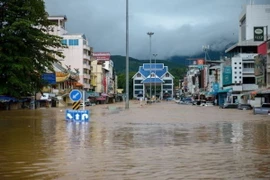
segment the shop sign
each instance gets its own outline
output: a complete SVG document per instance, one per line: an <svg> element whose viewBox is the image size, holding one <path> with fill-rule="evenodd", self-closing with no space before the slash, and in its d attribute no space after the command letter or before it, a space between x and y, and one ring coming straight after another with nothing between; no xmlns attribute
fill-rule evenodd
<svg viewBox="0 0 270 180"><path fill-rule="evenodd" d="M254 27L254 41L264 41L264 27Z"/></svg>

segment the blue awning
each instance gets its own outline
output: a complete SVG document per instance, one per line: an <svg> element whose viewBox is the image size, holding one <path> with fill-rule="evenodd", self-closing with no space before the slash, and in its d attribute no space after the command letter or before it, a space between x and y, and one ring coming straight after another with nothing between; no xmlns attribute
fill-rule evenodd
<svg viewBox="0 0 270 180"><path fill-rule="evenodd" d="M12 102L10 101L14 102L18 101L16 98L8 96L0 95L0 102Z"/></svg>
<svg viewBox="0 0 270 180"><path fill-rule="evenodd" d="M163 81L159 78L148 78L144 80L143 79L142 83L163 83Z"/></svg>
<svg viewBox="0 0 270 180"><path fill-rule="evenodd" d="M218 90L217 94L218 93L227 93L233 89L231 88L227 89L222 89Z"/></svg>

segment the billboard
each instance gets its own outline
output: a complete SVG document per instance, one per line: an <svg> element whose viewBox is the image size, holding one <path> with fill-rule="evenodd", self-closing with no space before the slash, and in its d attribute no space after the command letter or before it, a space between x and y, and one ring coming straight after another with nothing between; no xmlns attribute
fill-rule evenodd
<svg viewBox="0 0 270 180"><path fill-rule="evenodd" d="M43 74L42 75L42 79L49 84L56 84L56 74L54 73L45 73Z"/></svg>
<svg viewBox="0 0 270 180"><path fill-rule="evenodd" d="M93 56L96 60L106 61L109 61L110 59L110 53L108 52L95 52L94 51Z"/></svg>
<svg viewBox="0 0 270 180"><path fill-rule="evenodd" d="M223 69L223 80L222 78L223 82L223 86L226 85L231 85L232 83L232 67L230 66L224 66Z"/></svg>
<svg viewBox="0 0 270 180"><path fill-rule="evenodd" d="M203 65L204 63L204 59L198 59L197 62L198 65Z"/></svg>
<svg viewBox="0 0 270 180"><path fill-rule="evenodd" d="M254 41L264 41L264 27L263 26L261 27L254 27Z"/></svg>

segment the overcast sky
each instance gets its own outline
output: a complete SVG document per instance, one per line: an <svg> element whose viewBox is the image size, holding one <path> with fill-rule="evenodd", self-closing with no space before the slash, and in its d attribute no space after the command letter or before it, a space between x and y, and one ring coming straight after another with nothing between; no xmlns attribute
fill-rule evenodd
<svg viewBox="0 0 270 180"><path fill-rule="evenodd" d="M238 18L242 9L242 5L250 2L250 0L129 0L129 10L130 56L135 58L144 59L148 59L149 55L149 37L146 32L151 31L155 33L152 37L152 53L158 53L158 59L165 58L175 55L191 55L202 52L202 45L212 45L210 49L220 49L230 42L238 40ZM126 36L126 8L125 4L126 0L45 0L47 12L51 15L66 15L68 19L66 26L69 33L84 33L89 41L89 45L94 48L94 52L109 52L113 55L125 55ZM266 4L270 0L255 0L255 4Z"/></svg>

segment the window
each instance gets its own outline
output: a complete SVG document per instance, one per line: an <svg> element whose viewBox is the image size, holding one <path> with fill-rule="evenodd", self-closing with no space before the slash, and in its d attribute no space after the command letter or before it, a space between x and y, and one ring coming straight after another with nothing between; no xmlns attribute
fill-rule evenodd
<svg viewBox="0 0 270 180"><path fill-rule="evenodd" d="M254 68L254 63L246 63L242 65L245 67L243 68Z"/></svg>
<svg viewBox="0 0 270 180"><path fill-rule="evenodd" d="M79 40L77 39L69 39L69 46L78 46L79 44Z"/></svg>
<svg viewBox="0 0 270 180"><path fill-rule="evenodd" d="M235 79L237 79L237 76L235 76Z"/></svg>
<svg viewBox="0 0 270 180"><path fill-rule="evenodd" d="M236 69L237 69L237 67L233 68Z"/></svg>
<svg viewBox="0 0 270 180"><path fill-rule="evenodd" d="M137 77L141 77L141 74L139 73L138 72Z"/></svg>
<svg viewBox="0 0 270 180"><path fill-rule="evenodd" d="M135 89L143 89L143 86L141 85L137 86L135 86Z"/></svg>
<svg viewBox="0 0 270 180"><path fill-rule="evenodd" d="M62 39L61 41L62 45L67 45L67 39Z"/></svg>
<svg viewBox="0 0 270 180"><path fill-rule="evenodd" d="M236 62L233 64L238 64Z"/></svg>
<svg viewBox="0 0 270 180"><path fill-rule="evenodd" d="M141 84L141 81L143 80L135 80L134 84Z"/></svg>
<svg viewBox="0 0 270 180"><path fill-rule="evenodd" d="M235 71L235 74L237 74L237 71Z"/></svg>
<svg viewBox="0 0 270 180"><path fill-rule="evenodd" d="M172 82L172 80L164 80L164 83L167 84L171 84Z"/></svg>
<svg viewBox="0 0 270 180"><path fill-rule="evenodd" d="M164 76L169 77L169 73L165 73L167 74Z"/></svg>

